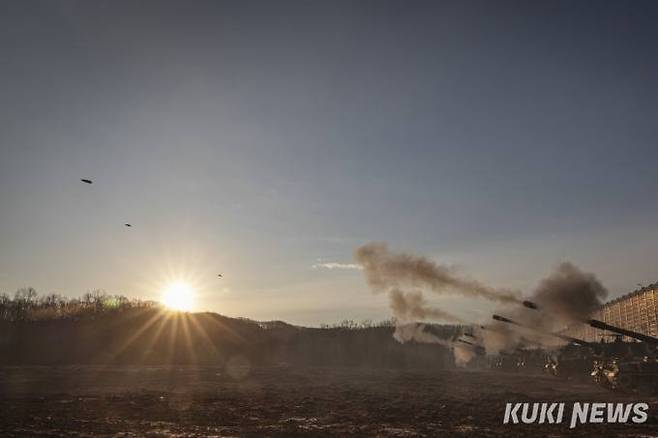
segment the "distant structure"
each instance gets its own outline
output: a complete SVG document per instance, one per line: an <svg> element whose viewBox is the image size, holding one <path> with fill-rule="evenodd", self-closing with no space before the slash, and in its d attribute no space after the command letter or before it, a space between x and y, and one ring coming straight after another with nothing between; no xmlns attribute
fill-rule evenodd
<svg viewBox="0 0 658 438"><path fill-rule="evenodd" d="M592 314L591 318L600 320L608 324L653 336L658 338L658 283L653 283L606 303L599 309ZM612 333L596 329L585 324L573 324L566 332L571 336L592 342L599 342L604 335L612 335ZM625 337L622 340L630 342L635 340ZM607 341L612 339L606 336Z"/></svg>

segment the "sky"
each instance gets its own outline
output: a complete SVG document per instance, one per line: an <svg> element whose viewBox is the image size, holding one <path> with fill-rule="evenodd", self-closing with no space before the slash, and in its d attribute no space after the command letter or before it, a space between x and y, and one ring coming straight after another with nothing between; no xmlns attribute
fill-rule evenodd
<svg viewBox="0 0 658 438"><path fill-rule="evenodd" d="M426 255L485 282L530 293L540 279L566 259L597 275L615 297L658 280L658 145L658 3L650 1L235 1L65 1L0 1L0 292L10 293L23 286L73 297L94 289L157 300L165 284L183 278L198 290L197 309L263 320L279 319L305 325L390 317L386 297L371 295L361 272L353 267L353 250L370 241L386 241L392 248ZM475 315L487 313L487 303L443 302ZM79 178L93 178L94 185L81 184Z"/></svg>

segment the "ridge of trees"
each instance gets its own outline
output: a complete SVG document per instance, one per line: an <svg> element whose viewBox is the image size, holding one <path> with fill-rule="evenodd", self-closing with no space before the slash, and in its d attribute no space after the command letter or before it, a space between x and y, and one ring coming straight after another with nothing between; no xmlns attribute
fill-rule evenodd
<svg viewBox="0 0 658 438"><path fill-rule="evenodd" d="M41 295L32 287L19 288L12 297L5 293L0 293L0 321L16 322L61 319L71 319L90 318L111 312L118 312L138 308L142 309L159 307L159 303L152 301L130 298L121 295L109 294L102 290L96 290L86 293L81 298L71 298L55 293Z"/></svg>

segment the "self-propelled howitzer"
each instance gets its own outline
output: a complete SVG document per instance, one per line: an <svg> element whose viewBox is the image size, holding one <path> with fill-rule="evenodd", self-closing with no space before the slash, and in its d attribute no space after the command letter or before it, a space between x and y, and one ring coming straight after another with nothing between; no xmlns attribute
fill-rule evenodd
<svg viewBox="0 0 658 438"><path fill-rule="evenodd" d="M546 331L538 330L537 328L525 325L512 320L508 318L493 314L493 319L498 321L503 322L536 331L544 335L549 336L555 337L576 345L591 347L592 343L576 338L564 335Z"/></svg>

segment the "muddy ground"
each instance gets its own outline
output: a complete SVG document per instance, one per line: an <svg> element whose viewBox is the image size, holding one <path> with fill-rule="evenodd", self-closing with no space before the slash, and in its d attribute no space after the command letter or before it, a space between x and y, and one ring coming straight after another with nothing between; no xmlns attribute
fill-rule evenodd
<svg viewBox="0 0 658 438"><path fill-rule="evenodd" d="M446 371L426 372L324 368L296 369L284 367L251 370L246 363L238 361L232 368L156 367L0 367L0 436L214 436L218 437L239 436L382 436L405 437L440 436L574 436L568 425L502 425L505 402L526 401L646 402L650 403L649 420L643 424L611 424L578 426L577 434L583 436L658 436L658 397L613 393L588 383L567 382L546 376L521 376L504 373L465 371Z"/></svg>

